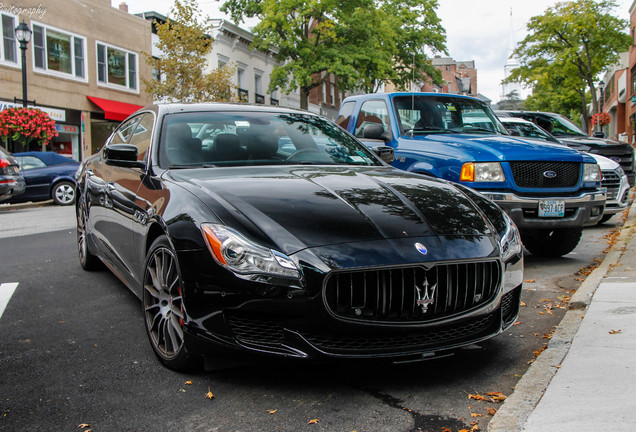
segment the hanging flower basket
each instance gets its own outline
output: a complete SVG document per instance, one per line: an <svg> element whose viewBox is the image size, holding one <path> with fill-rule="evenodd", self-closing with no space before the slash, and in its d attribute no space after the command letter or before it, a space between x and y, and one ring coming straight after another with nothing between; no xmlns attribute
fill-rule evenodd
<svg viewBox="0 0 636 432"><path fill-rule="evenodd" d="M592 120L592 126L597 126L595 125L604 126L610 124L611 120L611 116L607 113L602 112L604 113L599 113L592 115L591 122Z"/></svg>
<svg viewBox="0 0 636 432"><path fill-rule="evenodd" d="M6 108L0 112L0 136L4 136L15 143L25 146L34 140L40 145L48 145L53 137L59 136L55 126L55 121L50 118L48 114L36 108Z"/></svg>

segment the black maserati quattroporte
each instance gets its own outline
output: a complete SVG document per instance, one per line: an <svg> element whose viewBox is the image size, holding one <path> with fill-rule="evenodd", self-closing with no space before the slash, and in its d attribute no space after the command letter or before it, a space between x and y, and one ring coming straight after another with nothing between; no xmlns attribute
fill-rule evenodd
<svg viewBox="0 0 636 432"><path fill-rule="evenodd" d="M222 104L171 104L149 106L133 114L114 131L100 152L85 160L77 174L77 237L81 267L90 270L103 262L141 299L148 337L158 358L169 368L184 369L206 356L222 356L240 351L297 358L365 358L420 359L493 337L512 324L517 316L523 275L522 250L517 228L495 204L466 187L393 169L378 157L392 158L392 149L382 146L371 151L337 125L307 112L272 107Z"/></svg>

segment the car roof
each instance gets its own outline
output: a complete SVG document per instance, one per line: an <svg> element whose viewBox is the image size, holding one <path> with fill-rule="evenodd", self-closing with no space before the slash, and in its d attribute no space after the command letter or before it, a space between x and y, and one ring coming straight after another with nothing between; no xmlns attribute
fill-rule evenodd
<svg viewBox="0 0 636 432"><path fill-rule="evenodd" d="M26 152L14 153L14 156L32 156L37 158L43 161L47 165L54 165L63 163L78 162L74 160L61 155L54 152L49 152L32 151Z"/></svg>
<svg viewBox="0 0 636 432"><path fill-rule="evenodd" d="M208 103L160 103L147 106L138 110L135 114L146 111L153 111L161 115L188 112L258 112L306 114L319 116L316 114L305 110L289 108L283 108L278 106L254 104L230 103L210 102Z"/></svg>
<svg viewBox="0 0 636 432"><path fill-rule="evenodd" d="M527 120L517 117L501 117L503 118L499 118L501 122L506 123L510 123L529 124L535 124Z"/></svg>
<svg viewBox="0 0 636 432"><path fill-rule="evenodd" d="M471 100L476 100L482 102L484 102L475 97L471 96L448 93L426 92L391 92L387 93L380 92L376 93L372 93L361 95L348 96L345 100L357 100L377 98L382 98L384 99L402 96L425 96L429 97L452 98L461 98Z"/></svg>

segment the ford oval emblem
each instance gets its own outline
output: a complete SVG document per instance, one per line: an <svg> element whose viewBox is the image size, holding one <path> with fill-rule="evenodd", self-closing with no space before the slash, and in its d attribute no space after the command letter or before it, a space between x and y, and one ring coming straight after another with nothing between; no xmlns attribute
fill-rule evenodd
<svg viewBox="0 0 636 432"><path fill-rule="evenodd" d="M558 174L554 171L545 171L543 174L544 177L549 178L555 178L557 175Z"/></svg>
<svg viewBox="0 0 636 432"><path fill-rule="evenodd" d="M426 253L428 252L426 247L422 244L418 242L418 243L415 244L415 246L418 251L419 252L424 255L428 254Z"/></svg>

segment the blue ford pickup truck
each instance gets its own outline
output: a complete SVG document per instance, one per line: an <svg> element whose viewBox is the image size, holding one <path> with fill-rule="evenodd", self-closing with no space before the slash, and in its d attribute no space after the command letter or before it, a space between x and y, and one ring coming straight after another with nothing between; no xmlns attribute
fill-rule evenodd
<svg viewBox="0 0 636 432"><path fill-rule="evenodd" d="M510 136L489 107L478 99L465 96L435 93L378 93L345 98L336 122L377 152L395 156L392 165L401 169L458 183L476 189L502 207L520 229L524 245L529 252L543 256L562 256L572 251L579 242L583 227L597 224L602 217L606 196L600 188L601 171L593 158L566 146L525 142L519 138Z"/></svg>

